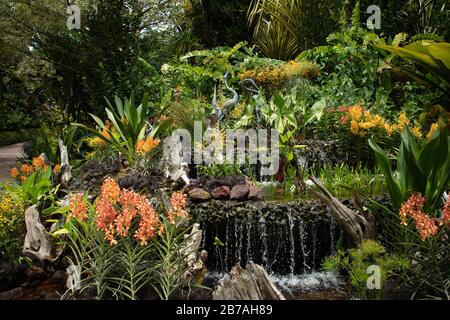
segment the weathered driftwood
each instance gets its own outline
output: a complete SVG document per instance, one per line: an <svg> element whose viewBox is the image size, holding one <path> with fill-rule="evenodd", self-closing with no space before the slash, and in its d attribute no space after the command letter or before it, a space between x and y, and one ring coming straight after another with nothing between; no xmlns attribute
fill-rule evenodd
<svg viewBox="0 0 450 320"><path fill-rule="evenodd" d="M202 235L203 233L200 227L197 223L193 225L190 235L184 235L188 239L181 250L181 254L186 255L186 271L181 275L183 285L188 285L189 283L196 282L200 279L202 275L206 270L207 251L203 250L200 250L202 239Z"/></svg>
<svg viewBox="0 0 450 320"><path fill-rule="evenodd" d="M249 262L245 269L244 269L238 265L233 268L230 273L220 280L217 288L213 293L213 300L287 300L273 283L262 266Z"/></svg>
<svg viewBox="0 0 450 320"><path fill-rule="evenodd" d="M55 251L54 241L40 221L40 216L36 204L27 209L25 215L25 221L27 233L25 238L23 250L23 254L31 258L35 258L42 262L47 260L51 262L55 261L57 257Z"/></svg>
<svg viewBox="0 0 450 320"><path fill-rule="evenodd" d="M369 213L360 214L348 208L332 195L323 185L320 180L314 177L310 177L310 181L318 188L310 187L310 191L327 204L330 209L331 213L337 221L340 226L343 229L346 239L348 247L359 247L363 240L369 239L373 238L376 232L375 221Z"/></svg>
<svg viewBox="0 0 450 320"><path fill-rule="evenodd" d="M59 144L61 161L61 180L62 184L67 185L68 183L71 179L72 178L71 173L71 168L69 161L68 150L67 146L65 146L63 142L60 138L59 140Z"/></svg>

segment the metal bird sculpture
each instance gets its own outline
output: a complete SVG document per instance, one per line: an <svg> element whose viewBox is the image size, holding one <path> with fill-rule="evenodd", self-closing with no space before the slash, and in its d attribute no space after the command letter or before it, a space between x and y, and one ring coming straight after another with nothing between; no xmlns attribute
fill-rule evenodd
<svg viewBox="0 0 450 320"><path fill-rule="evenodd" d="M217 107L217 88L215 84L214 89L214 94L213 99L211 103L212 110L208 118L207 128L210 128L215 127L218 122L223 118L223 114L222 110Z"/></svg>
<svg viewBox="0 0 450 320"><path fill-rule="evenodd" d="M234 89L229 86L227 81L230 73L228 69L224 76L224 82L227 89L233 94L233 98L230 99L225 102L221 108L223 114L219 120L219 121L222 120L225 114L228 114L231 109L238 104L239 100L239 96L237 92Z"/></svg>

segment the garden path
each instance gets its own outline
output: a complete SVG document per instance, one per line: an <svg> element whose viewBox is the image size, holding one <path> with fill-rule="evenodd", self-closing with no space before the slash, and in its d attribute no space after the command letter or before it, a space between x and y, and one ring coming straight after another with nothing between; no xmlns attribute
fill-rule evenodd
<svg viewBox="0 0 450 320"><path fill-rule="evenodd" d="M24 146L27 142L24 142L11 145L0 147L0 181L4 179L9 179L9 174L11 167L22 154Z"/></svg>

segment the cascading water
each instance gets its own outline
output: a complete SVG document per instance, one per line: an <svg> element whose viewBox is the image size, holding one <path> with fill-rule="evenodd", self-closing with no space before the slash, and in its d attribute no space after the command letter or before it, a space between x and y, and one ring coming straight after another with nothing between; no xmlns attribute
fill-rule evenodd
<svg viewBox="0 0 450 320"><path fill-rule="evenodd" d="M298 275L312 272L319 269L324 258L335 253L335 241L338 237L340 232L330 215L315 221L306 221L296 216L291 210L287 210L284 220L278 221L269 221L265 218L256 216L236 217L231 217L219 223L207 223L204 227L205 233L203 242L205 249L209 252L214 252L207 261L209 270L221 272L228 272L236 264L243 266L252 261L265 267L269 273ZM224 246L219 246L216 242L216 237Z"/></svg>
<svg viewBox="0 0 450 320"><path fill-rule="evenodd" d="M210 253L207 261L208 277L226 274L237 264L245 267L249 261L262 265L282 290L292 298L305 297L303 293L308 292L308 298L322 290L328 291L335 286L338 280L331 274L325 274L320 270L325 257L335 254L336 250L336 242L342 232L336 222L324 204L315 200L301 199L285 201L243 202L215 202L199 204L192 211L197 213L197 218L200 222L204 231L203 248Z"/></svg>
<svg viewBox="0 0 450 320"><path fill-rule="evenodd" d="M327 219L319 219L315 221L307 221L295 216L295 212L288 209L285 215L285 219L277 222L267 220L263 217L231 217L222 223L214 224L207 224L204 241L206 250L213 253L208 261L209 272L207 276L212 286L235 265L239 264L244 267L248 261L252 261L265 267L274 282L289 299L323 299L343 297L344 293L341 291L339 279L334 274L319 272L323 259L335 252L335 240L339 235L340 231L331 216L326 215ZM212 240L217 237L223 243L223 247L212 244Z"/></svg>

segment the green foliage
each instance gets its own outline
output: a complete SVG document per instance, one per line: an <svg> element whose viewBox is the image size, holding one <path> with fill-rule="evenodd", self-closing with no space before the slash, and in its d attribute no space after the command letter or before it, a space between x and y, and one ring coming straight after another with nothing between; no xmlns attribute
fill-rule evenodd
<svg viewBox="0 0 450 320"><path fill-rule="evenodd" d="M52 181L52 171L51 166L45 171L36 170L21 183L22 184L11 185L10 190L14 192L21 197L22 201L26 206L37 205L41 208L47 208L51 205L55 203L56 199L56 195L59 189L59 186L54 187Z"/></svg>
<svg viewBox="0 0 450 320"><path fill-rule="evenodd" d="M387 253L384 247L376 241L371 240L367 240L362 243L360 247L356 249L351 249L346 251L339 249L336 255L328 258L324 261L323 268L327 271L334 271L343 272L348 275L354 294L361 299L383 299L383 293L382 288L371 290L367 288L367 282L371 273L367 271L370 266L375 265L379 267L381 272L381 286L385 285L387 281L391 279L410 266L409 261L402 257Z"/></svg>
<svg viewBox="0 0 450 320"><path fill-rule="evenodd" d="M90 128L84 124L74 123L73 125L84 129L92 133L96 136L101 139L107 144L112 146L115 151L120 152L124 155L131 165L136 164L139 160L136 148L139 141L143 141L147 138L153 139L164 131L169 126L169 122L165 121L148 128L148 100L146 94L140 106L136 107L133 94L129 99L127 97L124 102L117 96L115 96L115 107L107 100L108 104L110 108L105 108L106 113L109 120L110 124L105 124L98 116L91 114L91 116L99 126L100 131ZM147 129L151 129L147 134Z"/></svg>
<svg viewBox="0 0 450 320"><path fill-rule="evenodd" d="M423 67L427 71L432 73L432 75L428 75L421 72L415 68L407 67L401 68L401 71L406 73L421 83L443 91L450 98L450 43L436 43L423 41L421 42L415 42L404 47L380 45L378 47L406 59L411 60Z"/></svg>
<svg viewBox="0 0 450 320"><path fill-rule="evenodd" d="M209 165L198 165L197 168L198 174L201 176L219 178L227 177L231 176L240 175L242 174L241 166L236 164L213 164Z"/></svg>
<svg viewBox="0 0 450 320"><path fill-rule="evenodd" d="M228 70L233 78L238 67L238 63L243 62L246 57L252 55L251 50L247 48L245 42L241 42L232 47L220 47L209 50L197 50L186 54L177 61L163 65L160 70L166 79L168 87L175 89L175 94L193 98L203 98L208 97L214 92L214 85L223 81L224 75ZM230 78L229 84L233 85L233 79ZM222 88L218 86L219 94Z"/></svg>
<svg viewBox="0 0 450 320"><path fill-rule="evenodd" d="M326 188L334 195L338 197L347 196L351 195L351 190L353 190L368 195L381 195L385 190L384 178L380 171L373 173L368 169L359 164L356 168L352 168L345 164L340 164L330 168L325 166L317 173L311 173L312 175L320 178Z"/></svg>
<svg viewBox="0 0 450 320"><path fill-rule="evenodd" d="M296 111L294 108L294 102L291 96L284 97L280 94L275 94L272 98L269 103L263 107L262 112L267 119L268 124L273 126L280 134L284 134L286 130L290 129L296 129L297 127Z"/></svg>
<svg viewBox="0 0 450 320"><path fill-rule="evenodd" d="M396 155L397 166L395 174L391 168L391 164L387 155L373 140L369 140L369 144L375 152L375 156L378 164L385 176L386 182L390 197L395 209L398 210L404 201L408 200L412 192L420 192L427 200L425 207L426 212L436 212L441 206L442 200L442 196L448 188L450 181L450 156L448 129L441 128L440 130L436 130L431 139L422 143L418 143L408 127L406 127L402 134L402 141L397 157Z"/></svg>
<svg viewBox="0 0 450 320"><path fill-rule="evenodd" d="M275 0L253 0L248 13L248 19L249 25L254 26L254 40L263 53L268 57L283 60L288 60L293 58L301 51L324 43L327 35L336 29L338 18L336 14L340 5L339 1L330 0L310 1L297 0L288 2Z"/></svg>
<svg viewBox="0 0 450 320"><path fill-rule="evenodd" d="M154 247L153 249L156 251L156 261L155 273L152 284L153 287L157 292L161 300L168 300L173 296L174 292L182 286L183 282L183 275L186 271L186 265L187 257L193 253L189 247L188 244L192 236L187 233L191 231L191 227L183 227L170 223L169 219L164 219L163 224L165 232L158 238L153 241ZM195 286L197 283L191 283L187 285Z"/></svg>
<svg viewBox="0 0 450 320"><path fill-rule="evenodd" d="M385 243L393 250L400 253L411 261L411 266L399 275L399 280L403 286L411 289L411 299L437 299L450 300L450 270L447 263L450 259L450 248L448 245L448 227L444 225L440 227L436 235L423 239L412 224L404 225L400 223L399 215L397 211L394 212L389 208L373 200L369 199L369 207L371 211L377 214L377 218L383 231L381 235Z"/></svg>
<svg viewBox="0 0 450 320"><path fill-rule="evenodd" d="M25 208L23 200L15 193L8 190L0 190L0 255L5 256L13 262L18 264L22 261L21 252L22 252L23 240L22 234L24 225L24 216Z"/></svg>

